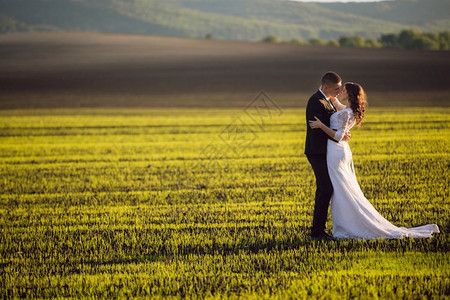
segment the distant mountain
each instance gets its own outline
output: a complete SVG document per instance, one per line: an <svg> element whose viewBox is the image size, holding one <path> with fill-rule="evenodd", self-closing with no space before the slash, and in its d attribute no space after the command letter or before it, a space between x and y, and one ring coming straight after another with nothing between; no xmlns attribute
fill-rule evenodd
<svg viewBox="0 0 450 300"><path fill-rule="evenodd" d="M420 28L424 30L433 32L450 29L450 1L446 0L431 0L427 1L415 0L395 0L397 1L362 3L323 3L322 6L335 11L344 12L367 17L379 20L383 20L403 24Z"/></svg>
<svg viewBox="0 0 450 300"><path fill-rule="evenodd" d="M436 32L450 29L450 0L402 0L366 3L308 3L280 0L98 0L0 0L0 33L28 31L83 31L161 35L202 38L208 33L218 39L259 40L269 35L275 35L284 39L298 38L305 40L315 37L326 39L338 38L343 35L357 35L376 38L382 33L398 32L406 28L416 28L422 31Z"/></svg>

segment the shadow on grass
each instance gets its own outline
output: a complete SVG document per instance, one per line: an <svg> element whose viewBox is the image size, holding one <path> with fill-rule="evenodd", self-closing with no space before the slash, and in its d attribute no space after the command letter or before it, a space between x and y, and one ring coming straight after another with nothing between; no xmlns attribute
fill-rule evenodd
<svg viewBox="0 0 450 300"><path fill-rule="evenodd" d="M324 240L313 240L306 236L300 236L288 241L281 241L277 242L271 241L266 242L232 246L228 245L215 245L209 248L201 248L197 245L191 245L180 247L175 251L171 251L167 249L161 249L156 253L145 254L127 258L122 258L118 257L110 260L95 261L91 260L85 261L80 261L80 263L95 265L129 264L147 262L160 262L169 263L176 257L194 255L218 255L223 256L245 254L257 254L262 252L285 251L300 249L304 257L319 255L327 255L331 253L372 252L395 252L399 253L412 252L449 252L448 235L441 233L427 239L422 238L418 239L409 238L397 239L378 239L370 240L340 239L328 241Z"/></svg>

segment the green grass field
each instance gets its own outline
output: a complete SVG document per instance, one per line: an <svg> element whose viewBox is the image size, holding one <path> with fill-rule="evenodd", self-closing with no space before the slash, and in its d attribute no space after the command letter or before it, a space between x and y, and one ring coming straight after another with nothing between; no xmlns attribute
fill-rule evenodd
<svg viewBox="0 0 450 300"><path fill-rule="evenodd" d="M284 109L250 116L242 109L64 109L0 110L0 279L0 297L116 297L171 296L175 297L316 298L446 298L450 293L450 237L449 166L450 108L369 108L364 126L352 131L351 145L357 175L363 191L379 212L397 226L411 227L429 223L437 223L442 232L430 239L309 241L308 234L312 219L315 179L303 151L305 132L304 109ZM333 226L330 215L326 228Z"/></svg>

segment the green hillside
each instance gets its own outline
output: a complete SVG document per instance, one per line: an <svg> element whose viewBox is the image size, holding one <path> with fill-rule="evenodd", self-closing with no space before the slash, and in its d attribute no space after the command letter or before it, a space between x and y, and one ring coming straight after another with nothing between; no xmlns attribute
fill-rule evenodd
<svg viewBox="0 0 450 300"><path fill-rule="evenodd" d="M0 0L0 33L23 31L87 31L163 35L200 38L209 33L217 39L259 40L268 35L275 35L284 39L298 38L304 40L316 37L324 39L338 38L343 35L360 35L364 37L378 37L382 33L397 32L405 28L413 27L420 30L435 31L447 30L450 24L450 19L447 14L450 7L450 0L402 0L362 4L334 3L322 4L297 2L282 0L170 0L163 1L149 0Z"/></svg>
<svg viewBox="0 0 450 300"><path fill-rule="evenodd" d="M322 6L335 11L344 12L386 21L399 23L420 28L425 31L433 31L448 30L450 27L450 20L449 16L450 8L450 0L430 0L426 1L396 0L397 1L364 3L323 3Z"/></svg>

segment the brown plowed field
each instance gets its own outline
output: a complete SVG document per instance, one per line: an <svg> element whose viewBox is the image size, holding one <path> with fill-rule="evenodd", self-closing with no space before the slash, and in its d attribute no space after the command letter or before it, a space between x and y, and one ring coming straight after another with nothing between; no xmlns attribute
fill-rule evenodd
<svg viewBox="0 0 450 300"><path fill-rule="evenodd" d="M323 47L229 41L187 39L166 37L85 33L38 33L34 34L13 34L0 36L0 108L77 107L242 107L263 89L283 107L304 107L308 97L317 89L321 75L328 70L335 70L347 81L359 82L366 88L371 106L448 106L450 93L450 51L419 51L387 49L360 49Z"/></svg>

